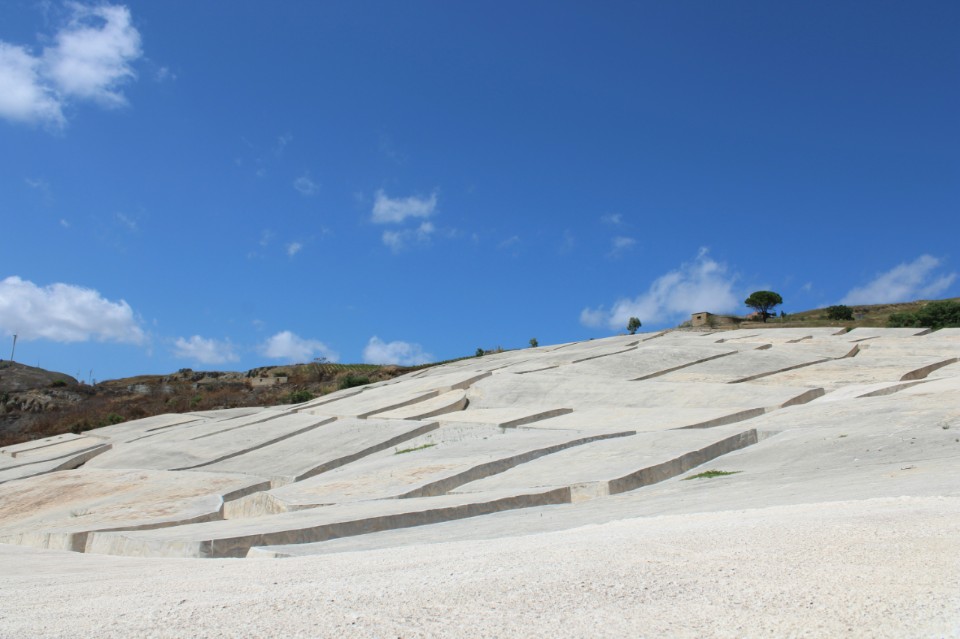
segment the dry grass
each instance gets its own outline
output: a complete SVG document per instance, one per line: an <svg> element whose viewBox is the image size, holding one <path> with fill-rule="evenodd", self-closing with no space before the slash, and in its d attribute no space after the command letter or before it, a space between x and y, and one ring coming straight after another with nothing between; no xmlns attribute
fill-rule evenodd
<svg viewBox="0 0 960 639"><path fill-rule="evenodd" d="M51 399L51 409L42 412L8 413L0 427L0 447L69 432L79 433L102 426L167 413L180 413L251 406L267 406L290 403L296 399L295 393L308 392L315 396L327 394L347 385L358 385L390 379L409 372L410 368L396 366L325 364L305 364L255 369L246 373L202 373L185 369L168 376L149 375L106 381L93 386L79 385L66 390L45 387L27 391ZM254 388L248 381L248 377L275 377L281 374L287 378L287 382Z"/></svg>

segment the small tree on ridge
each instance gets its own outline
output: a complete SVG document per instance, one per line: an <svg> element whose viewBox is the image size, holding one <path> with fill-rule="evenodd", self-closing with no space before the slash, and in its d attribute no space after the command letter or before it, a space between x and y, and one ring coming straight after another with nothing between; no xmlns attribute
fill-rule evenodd
<svg viewBox="0 0 960 639"><path fill-rule="evenodd" d="M776 306L783 303L782 297L779 294L772 291L755 291L745 301L745 305L754 309L761 314L763 323L771 315L770 311Z"/></svg>
<svg viewBox="0 0 960 639"><path fill-rule="evenodd" d="M627 325L627 329L631 335L635 334L636 332L642 325L641 321L635 317L630 317Z"/></svg>

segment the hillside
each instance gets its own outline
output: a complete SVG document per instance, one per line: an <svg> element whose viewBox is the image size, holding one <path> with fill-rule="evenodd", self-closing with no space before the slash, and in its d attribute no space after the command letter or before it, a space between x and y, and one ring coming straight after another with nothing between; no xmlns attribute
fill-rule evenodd
<svg viewBox="0 0 960 639"><path fill-rule="evenodd" d="M666 331L509 351L413 371L378 383L346 388L294 405L169 413L0 449L0 555L6 595L0 599L0 634L12 636L597 636L622 636L639 627L653 636L952 636L960 619L956 606L960 575L960 329L872 328L778 328L752 329L720 332Z"/></svg>
<svg viewBox="0 0 960 639"><path fill-rule="evenodd" d="M94 385L83 384L67 375L7 361L0 363L0 446L66 433L79 433L98 427L161 414L275 405L303 401L341 389L390 379L415 369L393 366L321 363L262 367L243 372L197 371L186 369L167 375L147 375L104 381Z"/></svg>
<svg viewBox="0 0 960 639"><path fill-rule="evenodd" d="M738 323L741 328L792 328L837 326L851 329L858 327L886 327L890 324L892 314L914 313L933 302L949 302L960 303L960 298L949 298L944 300L919 300L910 302L870 305L854 305L850 306L855 318L849 321L830 320L827 316L827 308L820 308L788 313L785 318L776 317L768 319L767 322L753 321L740 318ZM720 326L717 330L728 330L736 328L736 326ZM685 322L683 326L688 326L690 322Z"/></svg>
<svg viewBox="0 0 960 639"><path fill-rule="evenodd" d="M71 432L78 433L98 427L161 414L287 404L322 396L342 389L390 379L423 368L356 364L315 363L260 367L243 372L197 371L186 369L167 375L145 375L101 382L93 386L86 385L67 375L7 361L0 363L0 446ZM893 313L913 313L931 302L922 300L907 303L855 306L853 321L828 320L825 309L813 309L762 322L740 321L738 327L755 329L818 327L830 326L847 328L887 326ZM738 326L725 326L717 330L734 330ZM447 362L425 365L433 367Z"/></svg>
<svg viewBox="0 0 960 639"><path fill-rule="evenodd" d="M68 375L30 366L9 360L0 361L0 393L11 393L34 389L52 387L73 387L78 385L78 380Z"/></svg>

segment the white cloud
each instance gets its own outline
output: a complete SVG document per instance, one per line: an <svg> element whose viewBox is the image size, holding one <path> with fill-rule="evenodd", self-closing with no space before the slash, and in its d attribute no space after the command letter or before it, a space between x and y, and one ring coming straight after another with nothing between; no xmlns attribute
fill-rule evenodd
<svg viewBox="0 0 960 639"><path fill-rule="evenodd" d="M934 272L941 264L941 260L925 253L912 262L900 264L889 271L879 274L867 285L850 290L842 300L840 304L876 304L900 302L936 297L945 291L956 279L957 273L948 273L937 276Z"/></svg>
<svg viewBox="0 0 960 639"><path fill-rule="evenodd" d="M299 177L293 183L294 188L303 196L311 196L318 192L320 186L306 174Z"/></svg>
<svg viewBox="0 0 960 639"><path fill-rule="evenodd" d="M289 257L293 257L302 250L303 244L299 242L291 242L286 246L286 251Z"/></svg>
<svg viewBox="0 0 960 639"><path fill-rule="evenodd" d="M61 102L51 86L45 83L41 77L41 63L24 48L0 42L0 116L11 120L27 122L39 121L61 126L65 123Z"/></svg>
<svg viewBox="0 0 960 639"><path fill-rule="evenodd" d="M129 63L141 56L140 33L132 26L130 11L126 7L107 5L87 7L75 3L73 7L74 14L68 26L55 36L56 47L44 49L44 62L47 74L63 94L96 101L106 106L117 106L126 104L126 99L118 89L122 83L137 76Z"/></svg>
<svg viewBox="0 0 960 639"><path fill-rule="evenodd" d="M193 335L189 339L179 338L175 341L173 355L178 358L187 359L203 364L219 364L239 361L239 357L236 353L232 343L228 340L219 341L214 339L203 338L198 335Z"/></svg>
<svg viewBox="0 0 960 639"><path fill-rule="evenodd" d="M260 353L269 358L286 360L290 362L305 362L319 356L325 357L330 362L337 362L340 356L321 341L302 338L290 331L282 331L267 339L260 347Z"/></svg>
<svg viewBox="0 0 960 639"><path fill-rule="evenodd" d="M384 231L382 235L382 241L387 246L395 253L397 253L408 247L411 243L424 244L429 242L436 229L431 222L425 221L416 229L409 229L398 231Z"/></svg>
<svg viewBox="0 0 960 639"><path fill-rule="evenodd" d="M601 307L595 309L585 308L581 311L580 318L580 323L586 326L597 328L602 327L607 319L607 312Z"/></svg>
<svg viewBox="0 0 960 639"><path fill-rule="evenodd" d="M27 48L0 41L0 116L16 121L37 122L61 126L67 122L62 112L70 99L89 100L106 107L124 106L127 102L121 90L123 84L137 76L131 64L141 56L140 34L132 24L130 10L123 6L111 5L87 6L75 3L68 5L73 12L67 24L54 35L51 46L45 47L41 55L35 56Z"/></svg>
<svg viewBox="0 0 960 639"><path fill-rule="evenodd" d="M430 217L435 211L437 204L437 195L435 191L429 198L413 196L402 198L390 198L382 190L378 190L375 195L375 199L372 211L372 221L379 224L390 223L400 223L409 217L420 218Z"/></svg>
<svg viewBox="0 0 960 639"><path fill-rule="evenodd" d="M695 260L661 276L652 283L647 291L634 298L620 298L609 311L602 306L595 309L585 308L580 315L581 324L593 327L606 326L613 330L625 328L630 317L637 317L647 326L687 317L692 312L707 311L718 313L735 311L743 305L740 299L732 290L736 277L729 274L726 265L713 260L706 248L701 248Z"/></svg>
<svg viewBox="0 0 960 639"><path fill-rule="evenodd" d="M70 225L69 221L62 217L59 221L60 225L64 228L70 228L71 225Z"/></svg>
<svg viewBox="0 0 960 639"><path fill-rule="evenodd" d="M611 249L608 255L611 257L617 257L632 248L636 244L636 240L630 237L618 236L611 239Z"/></svg>
<svg viewBox="0 0 960 639"><path fill-rule="evenodd" d="M433 360L433 355L424 352L420 344L401 341L384 342L376 336L372 336L363 352L363 359L365 363L376 364L393 364L407 366L412 366L427 363Z"/></svg>
<svg viewBox="0 0 960 639"><path fill-rule="evenodd" d="M145 336L131 308L125 301L113 302L104 298L96 290L60 283L56 283L42 288L31 282L12 276L0 281L0 330L9 335L16 333L21 340L45 339L58 342L82 342L92 340L140 344L145 341Z"/></svg>
<svg viewBox="0 0 960 639"><path fill-rule="evenodd" d="M603 223L608 225L617 226L622 224L622 215L618 213L613 213L604 215L600 218Z"/></svg>

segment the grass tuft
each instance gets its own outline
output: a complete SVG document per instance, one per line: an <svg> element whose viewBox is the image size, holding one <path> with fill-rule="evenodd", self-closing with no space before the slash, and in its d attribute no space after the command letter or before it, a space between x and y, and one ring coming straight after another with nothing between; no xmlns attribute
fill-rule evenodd
<svg viewBox="0 0 960 639"><path fill-rule="evenodd" d="M437 445L434 443L430 443L419 446L410 448L402 449L395 450L395 455L403 454L425 449L432 447Z"/></svg>
<svg viewBox="0 0 960 639"><path fill-rule="evenodd" d="M702 472L696 475L684 478L684 480L700 479L707 478L712 478L736 474L743 471L734 471L712 470L708 471Z"/></svg>

